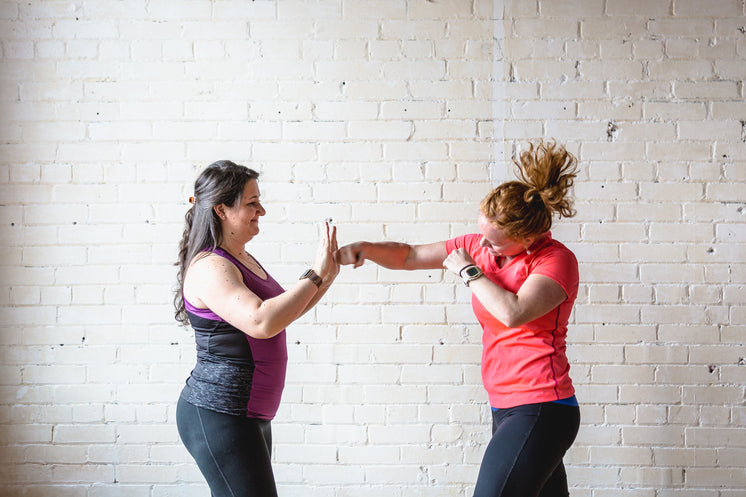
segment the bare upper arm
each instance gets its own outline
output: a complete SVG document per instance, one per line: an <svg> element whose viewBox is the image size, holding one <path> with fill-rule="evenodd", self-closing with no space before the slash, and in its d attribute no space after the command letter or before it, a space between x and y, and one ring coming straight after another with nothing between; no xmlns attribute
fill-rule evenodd
<svg viewBox="0 0 746 497"><path fill-rule="evenodd" d="M188 269L184 284L184 297L195 306L209 309L229 323L242 330L246 329L246 320L249 315L262 304L262 300L245 286L241 272L233 263L223 257L215 255L208 255L194 260Z"/></svg>
<svg viewBox="0 0 746 497"><path fill-rule="evenodd" d="M441 241L433 243L420 245L411 245L409 253L405 261L405 269L443 269L443 262L448 255L445 241Z"/></svg>
<svg viewBox="0 0 746 497"><path fill-rule="evenodd" d="M534 320L546 314L558 306L567 299L567 295L565 291L559 283L547 276L539 274L530 274L517 293L517 299L519 303L521 324Z"/></svg>

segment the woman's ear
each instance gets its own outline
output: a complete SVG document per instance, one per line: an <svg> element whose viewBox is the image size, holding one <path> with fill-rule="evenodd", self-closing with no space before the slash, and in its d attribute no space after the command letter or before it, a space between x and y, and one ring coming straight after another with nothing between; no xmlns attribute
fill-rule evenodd
<svg viewBox="0 0 746 497"><path fill-rule="evenodd" d="M526 251L530 254L530 248L533 244L537 238L537 237L533 236L535 237L528 237L523 239L522 243Z"/></svg>
<svg viewBox="0 0 746 497"><path fill-rule="evenodd" d="M214 206L214 211L219 218L224 220L226 217L225 210L225 205L221 203L221 204Z"/></svg>

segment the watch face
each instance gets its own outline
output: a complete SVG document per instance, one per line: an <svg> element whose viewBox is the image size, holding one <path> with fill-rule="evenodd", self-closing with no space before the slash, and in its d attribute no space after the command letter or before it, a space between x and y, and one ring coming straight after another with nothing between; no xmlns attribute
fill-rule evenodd
<svg viewBox="0 0 746 497"><path fill-rule="evenodd" d="M480 271L479 268L473 266L471 267L470 267L465 270L465 274L470 277L478 275Z"/></svg>

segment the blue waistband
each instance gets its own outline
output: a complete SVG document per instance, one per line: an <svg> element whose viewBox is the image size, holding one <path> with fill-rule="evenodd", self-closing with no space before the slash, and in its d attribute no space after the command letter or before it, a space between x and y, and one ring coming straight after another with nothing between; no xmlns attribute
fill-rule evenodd
<svg viewBox="0 0 746 497"><path fill-rule="evenodd" d="M571 396L571 397L550 402L551 403L552 403L571 406L578 407L579 405L577 399L575 395ZM495 411L499 410L499 408L492 407L492 410Z"/></svg>
<svg viewBox="0 0 746 497"><path fill-rule="evenodd" d="M579 405L577 399L575 395L565 399L561 399L553 402L553 403L572 406L578 407Z"/></svg>

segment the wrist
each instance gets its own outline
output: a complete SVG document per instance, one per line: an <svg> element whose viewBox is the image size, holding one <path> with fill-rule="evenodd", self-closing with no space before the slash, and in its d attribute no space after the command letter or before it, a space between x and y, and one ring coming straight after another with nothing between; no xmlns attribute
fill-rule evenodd
<svg viewBox="0 0 746 497"><path fill-rule="evenodd" d="M465 267L461 270L460 275L465 285L469 286L471 282L484 276L484 274L481 269L477 266L472 264Z"/></svg>
<svg viewBox="0 0 746 497"><path fill-rule="evenodd" d="M308 279L315 284L317 288L320 288L324 283L323 277L314 269L312 268L303 273L299 279L299 280Z"/></svg>
<svg viewBox="0 0 746 497"><path fill-rule="evenodd" d="M472 267L476 267L475 264L470 263L462 267L458 272L458 276L463 278L463 272L468 268Z"/></svg>
<svg viewBox="0 0 746 497"><path fill-rule="evenodd" d="M327 267L327 271L324 271L320 268L316 266L311 266L311 270L313 270L316 275L325 280L329 272Z"/></svg>

